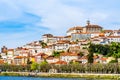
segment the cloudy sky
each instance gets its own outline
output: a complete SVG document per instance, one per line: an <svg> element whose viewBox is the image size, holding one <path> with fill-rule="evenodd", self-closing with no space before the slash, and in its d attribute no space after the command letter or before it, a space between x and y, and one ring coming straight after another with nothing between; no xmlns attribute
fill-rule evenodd
<svg viewBox="0 0 120 80"><path fill-rule="evenodd" d="M91 24L97 24L103 27L105 28L103 29L119 29L120 27L120 4L119 6L120 0L0 0L0 47L4 45L10 48L14 48L18 46L22 46L22 45L32 41L39 40L41 39L41 35L45 33L51 33L55 35L66 35L66 32L68 28L79 25L81 26L85 26L88 19L91 21Z"/></svg>

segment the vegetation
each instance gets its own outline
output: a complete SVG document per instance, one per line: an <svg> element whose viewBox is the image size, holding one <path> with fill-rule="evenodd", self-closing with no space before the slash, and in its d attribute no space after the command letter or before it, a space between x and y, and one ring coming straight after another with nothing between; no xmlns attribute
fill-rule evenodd
<svg viewBox="0 0 120 80"><path fill-rule="evenodd" d="M37 70L38 68L38 63L33 62L31 65L31 70Z"/></svg>
<svg viewBox="0 0 120 80"><path fill-rule="evenodd" d="M88 49L89 53L87 57L88 57L88 63L93 63L94 60L93 57L94 50L93 49L94 46L90 44L89 48Z"/></svg>
<svg viewBox="0 0 120 80"><path fill-rule="evenodd" d="M116 58L120 58L120 43L118 43L112 42L112 43L108 45L96 44L90 44L91 47L88 48L94 52L92 53L96 53L101 54L105 56L112 56Z"/></svg>
<svg viewBox="0 0 120 80"><path fill-rule="evenodd" d="M27 66L17 65L0 65L0 69L3 71L13 71L18 72L23 71L21 72L32 71L37 71L35 70L42 72L49 72L50 69L54 69L57 70L58 73L74 73L72 72L77 73L102 73L106 74L107 72L107 74L111 73L118 74L120 73L120 65L116 63L103 64L97 63L99 64L93 64L89 63L91 64L86 64L74 63L74 62L70 64L66 65L51 65L47 63L45 61L43 62L42 63L38 65L39 64L33 63L32 62L31 67L26 65Z"/></svg>
<svg viewBox="0 0 120 80"><path fill-rule="evenodd" d="M47 43L41 42L42 48L45 48L47 45Z"/></svg>
<svg viewBox="0 0 120 80"><path fill-rule="evenodd" d="M52 53L54 57L59 57L61 52L62 53L65 51L53 51L53 53Z"/></svg>

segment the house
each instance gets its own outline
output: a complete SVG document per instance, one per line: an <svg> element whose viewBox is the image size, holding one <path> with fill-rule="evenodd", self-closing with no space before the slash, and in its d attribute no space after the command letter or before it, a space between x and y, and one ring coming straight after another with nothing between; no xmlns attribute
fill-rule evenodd
<svg viewBox="0 0 120 80"><path fill-rule="evenodd" d="M64 52L65 53L60 53L60 60L63 61L67 62L68 63L73 60L75 59L78 60L79 59L79 55L76 53Z"/></svg>
<svg viewBox="0 0 120 80"><path fill-rule="evenodd" d="M14 49L8 49L7 52L7 58L12 59L13 59L14 53Z"/></svg>
<svg viewBox="0 0 120 80"><path fill-rule="evenodd" d="M41 49L40 49L39 53L45 53L47 55L52 55L53 50L54 50L52 45L49 45L45 47Z"/></svg>
<svg viewBox="0 0 120 80"><path fill-rule="evenodd" d="M6 63L11 64L13 64L13 59L7 59Z"/></svg>
<svg viewBox="0 0 120 80"><path fill-rule="evenodd" d="M106 37L107 36L111 36L113 34L113 30L103 30L103 31Z"/></svg>
<svg viewBox="0 0 120 80"><path fill-rule="evenodd" d="M82 33L83 29L81 26L77 26L70 28L67 32L67 36L69 36L74 33Z"/></svg>
<svg viewBox="0 0 120 80"><path fill-rule="evenodd" d="M59 60L61 61L54 62L56 63L52 63L50 64L61 65L66 65L68 63L64 61Z"/></svg>
<svg viewBox="0 0 120 80"><path fill-rule="evenodd" d="M49 56L43 53L40 53L35 56L35 60L38 64L39 63L43 61L45 60L43 59L45 59Z"/></svg>
<svg viewBox="0 0 120 80"><path fill-rule="evenodd" d="M77 41L85 39L90 39L91 38L91 34L89 33L72 33L71 36L71 40L74 41L79 40Z"/></svg>
<svg viewBox="0 0 120 80"><path fill-rule="evenodd" d="M50 43L53 42L53 44L55 40L54 39L52 34L46 34L42 35L42 41L46 43Z"/></svg>
<svg viewBox="0 0 120 80"><path fill-rule="evenodd" d="M78 53L80 52L80 46L75 46L73 47L69 47L69 52Z"/></svg>
<svg viewBox="0 0 120 80"><path fill-rule="evenodd" d="M0 59L0 64L4 64L5 63L4 59Z"/></svg>
<svg viewBox="0 0 120 80"><path fill-rule="evenodd" d="M26 65L27 63L28 57L18 56L17 55L14 59L13 63L16 65Z"/></svg>
<svg viewBox="0 0 120 80"><path fill-rule="evenodd" d="M107 39L108 37L108 42L111 42L109 43L114 42L120 42L120 36L108 36Z"/></svg>
<svg viewBox="0 0 120 80"><path fill-rule="evenodd" d="M78 60L78 61L84 64L88 63L88 61L87 56L83 56L79 59Z"/></svg>
<svg viewBox="0 0 120 80"><path fill-rule="evenodd" d="M90 33L91 37L91 38L98 37L102 34L99 32L92 32Z"/></svg>
<svg viewBox="0 0 120 80"><path fill-rule="evenodd" d="M69 41L67 42L63 40L58 41L55 45L54 43L54 46L55 50L58 51L66 51L69 47Z"/></svg>
<svg viewBox="0 0 120 80"><path fill-rule="evenodd" d="M113 36L120 36L120 30L114 30L113 32Z"/></svg>
<svg viewBox="0 0 120 80"><path fill-rule="evenodd" d="M7 59L7 54L5 53L1 53L1 58L3 59Z"/></svg>
<svg viewBox="0 0 120 80"><path fill-rule="evenodd" d="M108 63L107 60L107 58L103 57L102 58L101 57L99 62L104 64Z"/></svg>
<svg viewBox="0 0 120 80"><path fill-rule="evenodd" d="M1 49L1 53L7 53L7 47L5 46L4 45Z"/></svg>
<svg viewBox="0 0 120 80"><path fill-rule="evenodd" d="M30 54L30 50L26 48L21 48L23 47L19 48L16 48L14 52L14 56L29 56Z"/></svg>
<svg viewBox="0 0 120 80"><path fill-rule="evenodd" d="M23 64L22 63L22 58L24 57L20 56L16 56L14 59L14 64L19 65Z"/></svg>
<svg viewBox="0 0 120 80"><path fill-rule="evenodd" d="M52 56L50 56L46 58L46 60L49 64L54 63L59 61L59 58L56 58Z"/></svg>

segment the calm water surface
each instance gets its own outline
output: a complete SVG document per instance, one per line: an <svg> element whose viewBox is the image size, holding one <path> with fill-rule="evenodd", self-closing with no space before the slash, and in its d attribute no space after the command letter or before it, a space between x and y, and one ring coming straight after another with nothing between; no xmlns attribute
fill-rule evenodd
<svg viewBox="0 0 120 80"><path fill-rule="evenodd" d="M0 76L0 80L111 80L109 79L89 79L75 78L42 78L38 77L40 78L30 77L18 77L4 76Z"/></svg>

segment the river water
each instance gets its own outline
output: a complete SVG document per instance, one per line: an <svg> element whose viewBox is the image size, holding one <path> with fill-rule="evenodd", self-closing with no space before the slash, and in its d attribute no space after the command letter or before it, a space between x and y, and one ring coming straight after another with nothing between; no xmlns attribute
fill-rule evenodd
<svg viewBox="0 0 120 80"><path fill-rule="evenodd" d="M20 77L6 76L0 76L0 80L113 80L111 79L90 79L76 78L43 78L37 77L39 78L31 77Z"/></svg>

